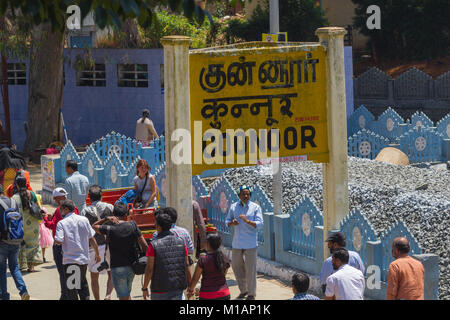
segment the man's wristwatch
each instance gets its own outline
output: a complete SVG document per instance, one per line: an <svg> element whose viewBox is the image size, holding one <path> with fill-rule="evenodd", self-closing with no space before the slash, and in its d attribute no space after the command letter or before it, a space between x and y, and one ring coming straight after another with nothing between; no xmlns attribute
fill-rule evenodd
<svg viewBox="0 0 450 320"><path fill-rule="evenodd" d="M147 290L148 292L148 288L142 288L142 291L146 292Z"/></svg>

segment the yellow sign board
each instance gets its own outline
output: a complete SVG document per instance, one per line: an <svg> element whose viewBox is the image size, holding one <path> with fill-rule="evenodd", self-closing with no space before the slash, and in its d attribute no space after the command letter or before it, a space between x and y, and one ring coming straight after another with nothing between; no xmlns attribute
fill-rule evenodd
<svg viewBox="0 0 450 320"><path fill-rule="evenodd" d="M274 34L268 33L270 34L263 33L262 36L262 41L265 42L287 42L287 32L279 32L278 34Z"/></svg>
<svg viewBox="0 0 450 320"><path fill-rule="evenodd" d="M271 158L278 158L282 161L311 160L318 162L329 162L327 129L326 86L326 52L320 44L302 45L233 49L190 51L190 91L192 159L192 174L196 175L208 170L254 165Z"/></svg>

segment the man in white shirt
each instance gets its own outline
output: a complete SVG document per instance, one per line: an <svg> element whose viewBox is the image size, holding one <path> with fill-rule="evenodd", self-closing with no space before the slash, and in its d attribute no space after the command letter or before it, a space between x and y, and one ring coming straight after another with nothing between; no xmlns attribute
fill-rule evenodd
<svg viewBox="0 0 450 320"><path fill-rule="evenodd" d="M105 300L110 300L110 297L113 290L113 285L111 276L109 252L105 236L100 234L96 234L95 237L102 261L99 263L95 262L95 253L93 248L91 247L89 251L90 262L89 262L88 267L91 277L91 289L95 300L100 300L99 287L99 275L108 273L107 287ZM102 201L102 188L98 185L92 185L89 189L89 196L91 203L91 205L85 208L81 213L81 215L87 218L92 226L96 222L112 214L114 207L110 204ZM108 268L103 268L107 266L103 263L105 262L108 264ZM101 267L101 271L97 271L99 267Z"/></svg>
<svg viewBox="0 0 450 320"><path fill-rule="evenodd" d="M330 251L330 254L333 254L334 250L341 248L345 248L346 245L345 236L342 232L335 232L330 235L325 241L328 243L328 247ZM320 274L320 279L322 286L323 293L325 292L326 282L327 278L337 270L333 270L332 262L332 258L330 255L324 262ZM353 267L361 271L364 275L365 271L365 267L363 262L361 258L358 253L354 251L348 250L349 255L349 259L348 264Z"/></svg>
<svg viewBox="0 0 450 320"><path fill-rule="evenodd" d="M149 117L149 113L150 113L148 109L144 109L142 112L142 117L137 120L136 127L135 139L141 142L142 142L143 146L146 147L150 145L150 142L158 137L152 121Z"/></svg>
<svg viewBox="0 0 450 320"><path fill-rule="evenodd" d="M329 276L326 281L325 300L364 300L365 278L361 271L353 267L348 264L349 258L349 252L344 248L340 248L333 251L332 264L336 272Z"/></svg>
<svg viewBox="0 0 450 320"><path fill-rule="evenodd" d="M86 278L86 273L89 260L89 243L95 251L95 260L97 263L101 261L97 244L94 237L95 233L87 218L74 214L75 206L72 200L64 200L60 206L60 211L63 219L57 223L55 238L55 244L62 245L63 257L63 266L67 296L67 300L78 300L78 295L81 300L89 300L89 287Z"/></svg>

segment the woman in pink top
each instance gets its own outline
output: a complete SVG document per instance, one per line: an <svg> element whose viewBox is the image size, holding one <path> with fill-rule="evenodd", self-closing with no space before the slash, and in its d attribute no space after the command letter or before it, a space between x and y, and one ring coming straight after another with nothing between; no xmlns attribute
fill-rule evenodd
<svg viewBox="0 0 450 320"><path fill-rule="evenodd" d="M222 239L218 233L214 233L207 236L207 254L200 255L192 280L188 289L188 297L193 296L195 287L201 275L202 277L199 295L199 300L230 300L230 292L226 282L226 274L230 266L230 264L227 258L220 249Z"/></svg>

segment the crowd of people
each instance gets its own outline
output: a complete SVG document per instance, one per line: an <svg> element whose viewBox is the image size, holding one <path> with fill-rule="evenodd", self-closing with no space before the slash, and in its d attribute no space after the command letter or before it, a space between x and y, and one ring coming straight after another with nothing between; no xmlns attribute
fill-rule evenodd
<svg viewBox="0 0 450 320"><path fill-rule="evenodd" d="M31 189L24 171L19 171L6 197L0 184L0 227L1 232L0 249L0 298L7 301L10 297L6 284L6 270L7 264L22 299L26 300L30 298L21 271L34 272L34 267L44 262L42 255L48 247L52 246L53 258L59 275L60 289L60 300L89 300L92 294L94 299L100 300L99 278L102 273L108 276L104 300L110 300L114 289L119 300L130 300L133 281L136 275L142 274L142 295L144 299L159 300L174 300L189 299L196 295L202 300L230 300L231 296L226 277L228 270L232 268L240 292L236 299L256 300L257 291L257 260L258 232L264 225L261 207L251 200L251 188L245 184L239 188L239 201L231 205L225 220L227 226L234 229L232 244L231 262L221 249L222 239L218 233L207 233L199 205L193 200L193 224L201 230L193 242L189 232L176 224L178 216L177 211L172 207L157 208L154 212L156 230L151 241L146 241L136 223L126 219L131 206L138 209L151 206L156 197L156 182L145 159L138 162L134 189L123 196L113 205L102 201L102 188L97 185L89 185L88 178L79 173L76 162L68 160L65 168L68 175L64 188L58 187L53 190L53 198L58 207L52 214L42 209L39 198ZM334 232L326 240L331 256L324 261L320 276L325 300L363 300L365 288L365 266L357 252L346 249L345 235L340 232ZM397 238L393 241L392 254L395 259L389 267L386 299L424 299L424 269L421 263L409 256L409 245L406 238ZM293 300L319 300L317 296L310 294L310 277L303 273L296 273L292 278ZM87 280L87 270L90 274L90 286ZM85 202L89 196L90 206ZM199 291L195 291L200 280Z"/></svg>

